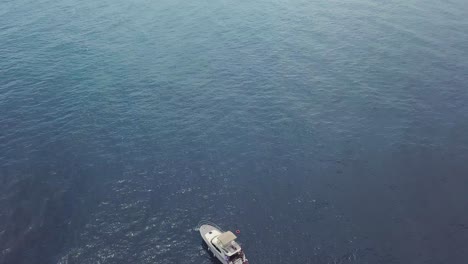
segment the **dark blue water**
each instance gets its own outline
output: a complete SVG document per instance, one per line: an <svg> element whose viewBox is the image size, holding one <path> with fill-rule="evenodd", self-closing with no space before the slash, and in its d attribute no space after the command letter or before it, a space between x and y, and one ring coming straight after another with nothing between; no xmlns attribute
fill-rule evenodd
<svg viewBox="0 0 468 264"><path fill-rule="evenodd" d="M202 246L196 227L200 220L211 220L229 230L241 229L240 240L251 263L427 263L466 263L468 259L468 3L463 0L438 1L432 0L379 1L371 0L334 1L277 0L241 1L58 0L2 0L0 10L0 263L16 264L31 263L83 264L100 263L215 263Z"/></svg>

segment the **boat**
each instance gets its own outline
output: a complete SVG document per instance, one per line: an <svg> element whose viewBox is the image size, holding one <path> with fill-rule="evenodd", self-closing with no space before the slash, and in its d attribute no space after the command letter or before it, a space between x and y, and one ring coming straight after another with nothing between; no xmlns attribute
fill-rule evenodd
<svg viewBox="0 0 468 264"><path fill-rule="evenodd" d="M199 230L202 237L208 248L219 261L224 264L247 264L249 263L240 245L235 241L237 238L235 234L230 231L224 231L216 225L212 223L207 222L199 223Z"/></svg>

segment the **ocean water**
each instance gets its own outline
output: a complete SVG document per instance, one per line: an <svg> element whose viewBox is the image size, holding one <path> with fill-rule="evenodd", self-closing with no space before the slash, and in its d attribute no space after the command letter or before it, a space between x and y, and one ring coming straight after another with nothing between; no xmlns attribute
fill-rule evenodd
<svg viewBox="0 0 468 264"><path fill-rule="evenodd" d="M240 1L59 0L1 0L0 9L0 264L52 263L61 264L154 263L217 263L206 251L196 229L199 220L211 220L226 229L242 231L238 236L251 263L370 263L467 263L468 255L468 5L465 0L404 0L390 1L364 0L278 0Z"/></svg>

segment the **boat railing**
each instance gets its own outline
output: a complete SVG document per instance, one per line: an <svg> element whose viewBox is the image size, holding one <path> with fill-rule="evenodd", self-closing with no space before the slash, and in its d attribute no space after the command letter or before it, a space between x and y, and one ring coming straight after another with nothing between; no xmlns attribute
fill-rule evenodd
<svg viewBox="0 0 468 264"><path fill-rule="evenodd" d="M198 223L197 227L198 229L203 225L210 225L216 228L222 232L224 232L224 230L214 223L210 221L206 220L202 220Z"/></svg>

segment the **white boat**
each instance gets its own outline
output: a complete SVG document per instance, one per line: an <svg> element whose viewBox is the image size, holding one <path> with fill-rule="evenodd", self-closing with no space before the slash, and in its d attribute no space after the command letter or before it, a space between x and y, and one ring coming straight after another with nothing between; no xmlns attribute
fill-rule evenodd
<svg viewBox="0 0 468 264"><path fill-rule="evenodd" d="M241 247L235 240L237 237L230 231L225 232L214 224L205 222L199 225L199 230L201 235L203 239L207 245L209 250L216 256L221 263L226 264L248 264L248 261Z"/></svg>

